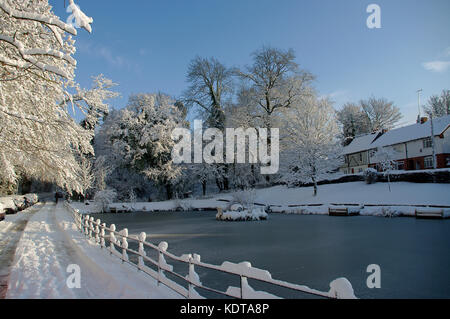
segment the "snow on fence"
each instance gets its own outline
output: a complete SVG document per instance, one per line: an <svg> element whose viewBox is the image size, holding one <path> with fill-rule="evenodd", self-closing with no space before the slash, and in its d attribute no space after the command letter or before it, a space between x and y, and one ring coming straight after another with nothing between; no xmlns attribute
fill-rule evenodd
<svg viewBox="0 0 450 319"><path fill-rule="evenodd" d="M249 262L233 263L227 261L218 266L202 262L199 254L185 254L181 256L177 256L167 251L168 246L167 242L162 242L157 246L146 241L147 234L143 232L138 236L129 236L127 228L118 232L114 223L109 227L99 219L82 214L65 201L65 206L72 215L75 223L80 232L97 244L103 249L107 249L111 254L134 266L156 280L158 284L163 284L185 298L192 299L204 298L194 288L198 288L224 296L239 299L271 299L280 297L263 291L256 291L248 284L248 279L265 283L316 296L335 299L355 299L354 291L350 282L345 278L338 278L330 283L330 290L326 292L313 289L303 285L294 284L274 279L268 271L252 267ZM229 287L225 292L203 285L196 271L195 266L218 271L228 274L238 276L240 280L240 287ZM184 276L174 271L173 266L167 263L166 258L188 265L188 275ZM166 272L187 283L187 289L166 277ZM157 252L157 260L147 256L145 246ZM137 242L138 250L129 249L129 242ZM137 263L130 261L128 254L138 255ZM145 265L145 261L156 267L156 271ZM105 233L109 231L109 239Z"/></svg>

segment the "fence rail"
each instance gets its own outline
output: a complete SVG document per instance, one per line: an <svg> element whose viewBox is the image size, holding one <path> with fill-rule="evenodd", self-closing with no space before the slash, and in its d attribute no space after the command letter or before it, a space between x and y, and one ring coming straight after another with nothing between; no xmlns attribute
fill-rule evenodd
<svg viewBox="0 0 450 319"><path fill-rule="evenodd" d="M326 292L313 289L303 285L294 284L274 279L268 271L252 267L249 262L233 263L225 261L221 266L201 262L201 257L197 254L185 254L181 256L177 256L167 251L168 245L166 241L155 245L146 241L147 235L144 231L138 236L132 236L128 234L128 228L118 231L113 223L108 228L106 223L102 223L100 219L95 219L91 216L82 214L66 201L64 204L67 210L71 213L78 230L90 240L95 242L102 249L108 250L111 254L120 258L122 262L131 264L157 281L158 285L162 284L183 297L191 299L203 298L194 288L200 289L228 297L240 299L271 298L280 298L272 294L262 291L256 291L247 283L249 279L279 287L316 296L335 299L355 298L352 286L346 278L338 278L330 283L330 290ZM203 285L196 271L196 266L221 272L239 277L240 287L229 287L225 292ZM187 276L175 272L172 265L167 262L166 258L188 265ZM165 274L170 274L187 284L188 289L166 277ZM146 246L157 253L157 260L148 257L145 248ZM129 242L138 243L138 250L130 249ZM137 256L137 263L130 260L129 254ZM147 266L146 262L156 267L156 271Z"/></svg>

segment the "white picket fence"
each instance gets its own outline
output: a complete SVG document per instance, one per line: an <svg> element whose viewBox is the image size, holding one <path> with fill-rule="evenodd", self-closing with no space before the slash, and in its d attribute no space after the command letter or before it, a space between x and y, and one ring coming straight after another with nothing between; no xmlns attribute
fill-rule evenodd
<svg viewBox="0 0 450 319"><path fill-rule="evenodd" d="M181 256L177 256L167 251L168 245L165 241L156 246L146 241L147 234L143 232L138 236L129 236L127 228L118 232L114 223L108 227L98 219L81 213L65 201L65 207L72 215L75 223L79 230L90 240L95 242L101 249L106 249L113 255L134 266L156 280L158 284L163 284L185 298L194 299L203 298L194 288L198 288L224 296L241 299L261 299L280 298L267 292L253 290L247 281L249 279L303 293L327 298L340 299L355 299L352 286L346 278L339 278L330 283L330 290L326 292L313 289L303 285L294 284L274 279L268 271L252 267L249 262L236 263L226 262L219 266L201 262L200 254L185 254ZM195 269L196 266L217 271L240 277L240 287L229 287L225 292L203 285ZM173 266L167 263L166 258L186 264L188 268L188 274L184 276L174 271ZM174 281L167 278L165 273L169 273L187 284L187 289ZM147 256L145 249L147 247L157 252L157 260ZM139 245L137 251L129 248L129 242L135 242ZM138 255L137 263L130 261L128 254ZM147 266L146 262L158 269L156 271Z"/></svg>

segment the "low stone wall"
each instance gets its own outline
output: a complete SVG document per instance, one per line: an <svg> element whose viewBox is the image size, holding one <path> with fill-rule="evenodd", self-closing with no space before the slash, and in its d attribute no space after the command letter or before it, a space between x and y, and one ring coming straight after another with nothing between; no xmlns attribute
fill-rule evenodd
<svg viewBox="0 0 450 319"><path fill-rule="evenodd" d="M397 174L390 174L390 178L391 182L402 182L425 183L450 183L450 171L446 170L444 171L414 172L414 171ZM378 182L386 182L389 180L385 174L379 173L378 176Z"/></svg>

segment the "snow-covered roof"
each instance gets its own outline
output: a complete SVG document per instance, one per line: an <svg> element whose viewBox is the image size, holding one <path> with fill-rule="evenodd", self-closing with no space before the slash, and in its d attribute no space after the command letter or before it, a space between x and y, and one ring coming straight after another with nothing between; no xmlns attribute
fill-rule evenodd
<svg viewBox="0 0 450 319"><path fill-rule="evenodd" d="M348 145L344 147L343 154L346 155L360 152L380 147L383 147L393 145L424 138L431 136L431 121L429 120L422 124L419 123L388 131L380 136L379 132L357 137ZM450 125L450 115L449 115L433 119L434 131L435 136L443 133Z"/></svg>
<svg viewBox="0 0 450 319"><path fill-rule="evenodd" d="M371 144L371 148L383 147L397 144L424 138L431 136L431 121L429 120L423 124L415 124L403 127L389 131L384 134ZM433 119L434 133L435 136L442 134L450 125L450 115L449 115Z"/></svg>
<svg viewBox="0 0 450 319"><path fill-rule="evenodd" d="M379 134L379 132L375 132L377 133L373 133L356 137L350 144L344 147L343 152L344 155L352 154L371 149L371 144Z"/></svg>

